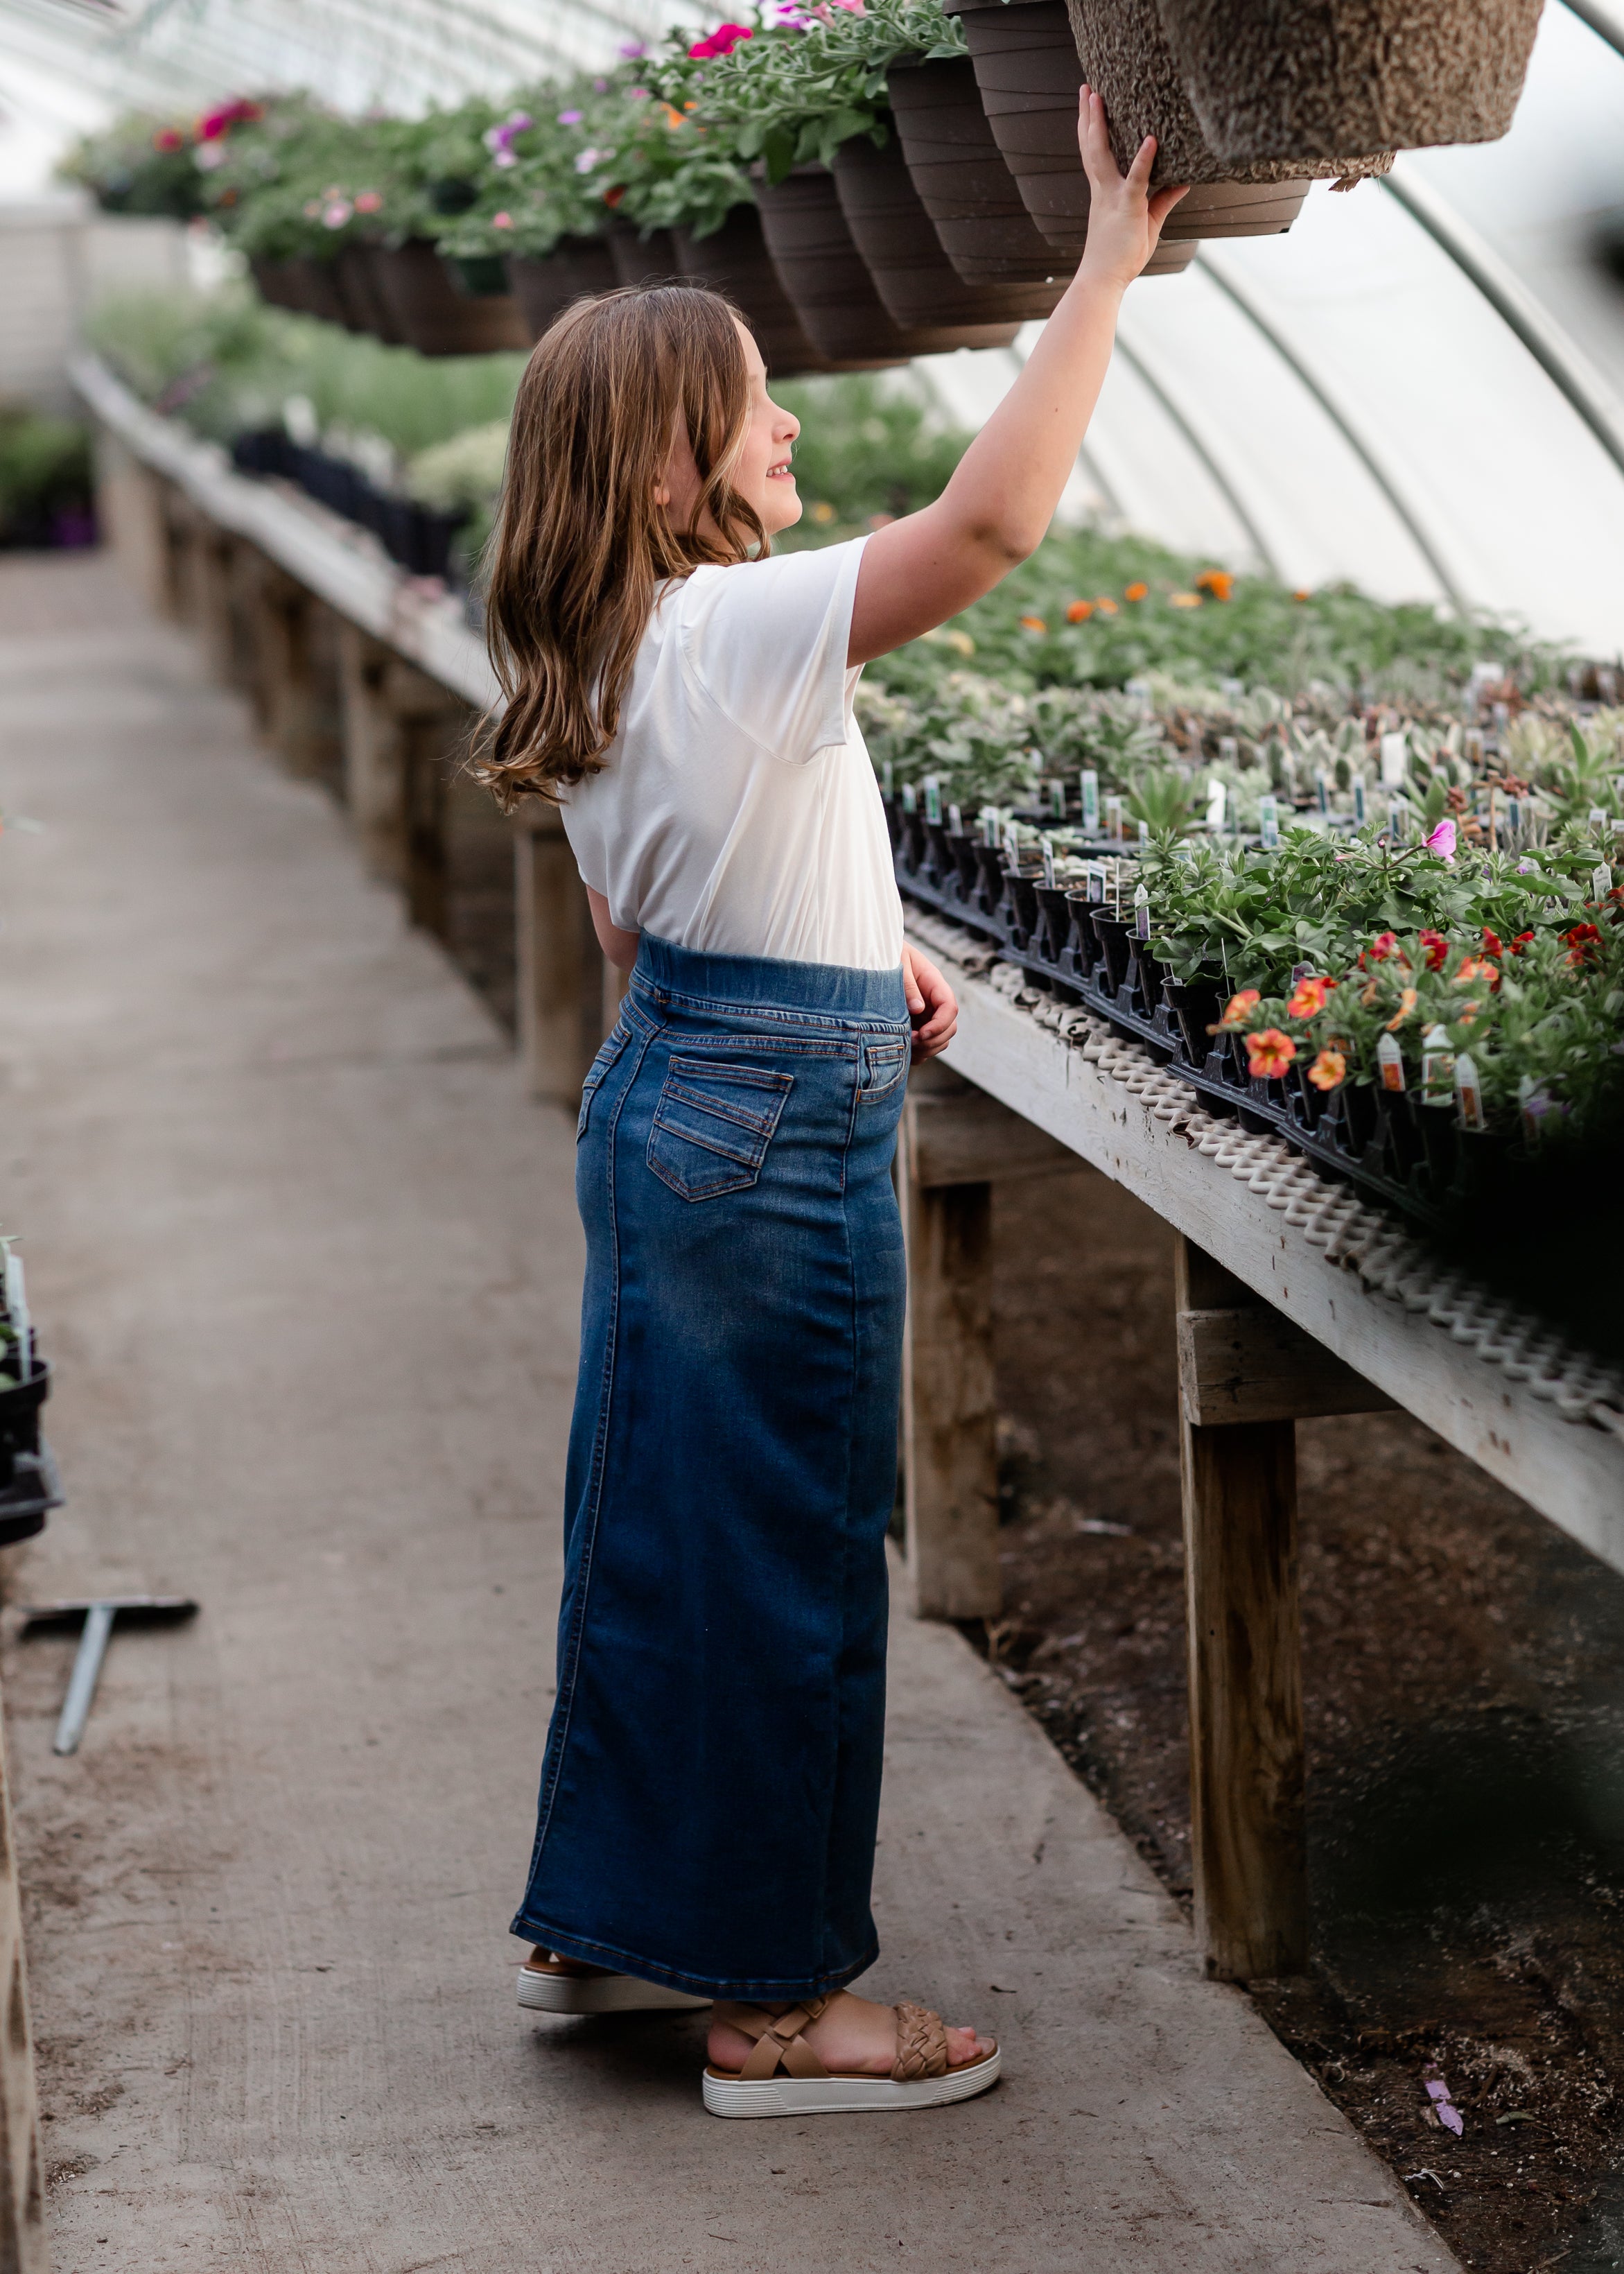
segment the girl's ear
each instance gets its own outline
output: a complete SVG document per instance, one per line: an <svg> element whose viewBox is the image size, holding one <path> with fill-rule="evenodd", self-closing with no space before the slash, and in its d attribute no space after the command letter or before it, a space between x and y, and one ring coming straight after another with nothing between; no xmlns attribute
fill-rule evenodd
<svg viewBox="0 0 1624 2274"><path fill-rule="evenodd" d="M652 493L652 499L655 505L662 509L669 507L671 501L671 492L668 483L662 478L656 480Z"/></svg>

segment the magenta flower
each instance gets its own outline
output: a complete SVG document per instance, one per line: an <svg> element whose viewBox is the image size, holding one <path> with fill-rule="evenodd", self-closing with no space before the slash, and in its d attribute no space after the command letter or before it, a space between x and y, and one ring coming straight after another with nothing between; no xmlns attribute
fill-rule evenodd
<svg viewBox="0 0 1624 2274"><path fill-rule="evenodd" d="M583 112L578 109L568 109L558 113L558 124L568 126L582 123Z"/></svg>
<svg viewBox="0 0 1624 2274"><path fill-rule="evenodd" d="M1452 862L1455 859L1457 825L1453 818L1446 817L1439 822L1425 840L1426 849L1437 854L1447 862Z"/></svg>
<svg viewBox="0 0 1624 2274"><path fill-rule="evenodd" d="M728 55L741 42L754 36L751 27L732 23L725 23L705 39L695 43L687 51L690 60L707 60Z"/></svg>

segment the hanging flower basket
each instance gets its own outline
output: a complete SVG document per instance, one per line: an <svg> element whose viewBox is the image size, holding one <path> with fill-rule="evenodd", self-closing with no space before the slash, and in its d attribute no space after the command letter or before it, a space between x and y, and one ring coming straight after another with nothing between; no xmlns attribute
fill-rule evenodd
<svg viewBox="0 0 1624 2274"><path fill-rule="evenodd" d="M887 77L896 128L915 189L957 275L967 283L1002 282L1039 287L1053 305L1069 279L1065 267L1036 229L989 124L971 60L966 56L895 64Z"/></svg>
<svg viewBox="0 0 1624 2274"><path fill-rule="evenodd" d="M297 312L307 312L300 263L292 260L274 260L263 255L253 255L249 261L250 273L259 297L269 305Z"/></svg>
<svg viewBox="0 0 1624 2274"><path fill-rule="evenodd" d="M957 275L915 188L900 144L894 136L878 148L865 136L846 140L836 153L832 167L841 207L854 242L891 320L906 328L950 323L966 328L965 345L1009 345L1021 322L1049 313L1056 296L1049 288L996 282L966 284Z"/></svg>
<svg viewBox="0 0 1624 2274"><path fill-rule="evenodd" d="M672 229L653 229L644 237L628 223L612 224L606 240L618 285L624 287L669 282L679 273Z"/></svg>
<svg viewBox="0 0 1624 2274"><path fill-rule="evenodd" d="M1083 76L1064 0L961 0L958 6L949 9L960 16L989 127L1029 215L1053 256L1070 269L1081 258L1086 230L1089 185L1078 152L1078 93ZM1177 250L1175 235L1165 233L1144 275L1176 273L1187 265L1192 253Z"/></svg>
<svg viewBox="0 0 1624 2274"><path fill-rule="evenodd" d="M508 255L505 264L509 287L518 305L530 342L538 341L563 311L577 300L617 289L618 281L607 240L602 236L564 236L544 255Z"/></svg>
<svg viewBox="0 0 1624 2274"><path fill-rule="evenodd" d="M322 320L341 324L347 323L347 312L339 294L332 262L301 256L281 265L286 271L285 285L297 297L283 303Z"/></svg>
<svg viewBox="0 0 1624 2274"><path fill-rule="evenodd" d="M1497 139L1507 132L1523 84L1543 0L1157 0L1162 26L1207 145L1225 162L1376 153L1401 148Z"/></svg>
<svg viewBox="0 0 1624 2274"><path fill-rule="evenodd" d="M1392 147L1333 155L1304 151L1300 155L1233 158L1220 154L1207 139L1185 88L1184 76L1164 35L1156 0L1068 0L1068 11L1083 79L1104 99L1117 161L1125 169L1147 133L1159 139L1152 185L1230 184L1293 185L1305 195L1305 183L1314 177L1359 176L1385 170L1392 164ZM1216 234L1205 225L1192 191L1168 222L1174 236ZM1274 233L1290 224L1266 205L1258 207L1255 226L1231 225L1225 235Z"/></svg>
<svg viewBox="0 0 1624 2274"><path fill-rule="evenodd" d="M415 237L399 246L379 248L375 271L381 293L402 340L427 356L477 354L527 347L530 339L515 298L508 292L475 297L456 290L432 241Z"/></svg>
<svg viewBox="0 0 1624 2274"><path fill-rule="evenodd" d="M780 280L763 236L760 213L752 202L733 206L719 229L700 240L680 226L672 232L678 271L689 282L716 289L734 304L752 330L771 379L830 372L838 367L819 353L807 335Z"/></svg>
<svg viewBox="0 0 1624 2274"><path fill-rule="evenodd" d="M342 245L333 263L334 279L350 330L375 337L387 344L402 344L402 336L381 290L372 255L378 248L359 240Z"/></svg>
<svg viewBox="0 0 1624 2274"><path fill-rule="evenodd" d="M808 335L819 352L838 363L903 362L914 357L984 342L966 339L965 328L929 326L903 329L888 313L852 237L831 172L815 161L795 168L776 187L761 179L757 185L763 233L781 281Z"/></svg>

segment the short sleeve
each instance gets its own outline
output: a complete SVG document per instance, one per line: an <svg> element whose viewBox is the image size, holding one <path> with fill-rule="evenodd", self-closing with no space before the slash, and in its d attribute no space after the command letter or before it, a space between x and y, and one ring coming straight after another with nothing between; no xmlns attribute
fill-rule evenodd
<svg viewBox="0 0 1624 2274"><path fill-rule="evenodd" d="M790 763L808 763L819 750L846 741L850 674L846 662L855 588L866 537L838 545L696 573L681 597L680 630L685 666L705 695L764 750Z"/></svg>

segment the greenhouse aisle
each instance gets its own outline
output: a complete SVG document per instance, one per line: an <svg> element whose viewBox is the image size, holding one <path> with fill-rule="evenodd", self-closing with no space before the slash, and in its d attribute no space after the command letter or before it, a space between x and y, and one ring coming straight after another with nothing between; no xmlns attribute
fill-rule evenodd
<svg viewBox="0 0 1624 2274"><path fill-rule="evenodd" d="M41 1541L8 1556L5 1678L59 2274L244 2268L291 2274L638 2274L718 2265L794 2274L925 2264L947 2273L1440 2274L1454 2260L1237 1992L1199 1980L1185 1927L1132 1849L952 1630L898 1621L876 1990L921 1995L1004 2038L1008 2079L989 2098L933 2116L726 2126L699 2105L700 2028L686 2017L570 2024L519 2018L505 1924L520 1886L546 1710L579 1264L568 1119L524 1099L504 1038L432 946L360 872L339 813L255 750L239 703L205 684L188 641L145 618L99 559L0 566L0 805L40 825L0 843L0 1059L9 1229L26 1231L33 1297L60 1387L47 1414L71 1497ZM50 1753L70 1645L16 1638L19 1600L154 1588L197 1597L193 1625L117 1635L81 1753Z"/></svg>

